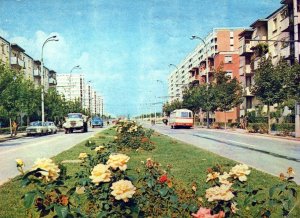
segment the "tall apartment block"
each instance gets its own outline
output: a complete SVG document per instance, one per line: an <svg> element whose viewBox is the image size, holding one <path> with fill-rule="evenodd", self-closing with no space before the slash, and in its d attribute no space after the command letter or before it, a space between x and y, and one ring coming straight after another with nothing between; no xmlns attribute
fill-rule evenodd
<svg viewBox="0 0 300 218"><path fill-rule="evenodd" d="M23 48L17 44L8 42L7 40L0 36L0 63L4 64L19 72L23 73L25 78L29 80L33 81L36 86L41 85L41 74L42 76L40 64L41 66L40 60L35 60L25 52ZM56 88L56 71L50 70L44 66L44 86L46 92L50 88Z"/></svg>
<svg viewBox="0 0 300 218"><path fill-rule="evenodd" d="M87 82L86 82L85 78L83 74L58 74L56 75L57 83L57 90L60 94L64 95L65 99L68 100L74 101L75 100L79 100L83 108L88 110L92 114L101 114L101 102L102 102L101 98L93 88L92 85Z"/></svg>
<svg viewBox="0 0 300 218"><path fill-rule="evenodd" d="M168 79L170 102L177 98L181 100L183 89L187 86L194 86L199 84L206 83L206 67L208 67L210 81L212 77L212 73L218 70L226 71L229 76L233 78L236 77L239 81L239 55L238 51L239 45L239 34L245 29L239 28L215 28L204 40L205 44L201 42L199 44L177 67L170 75ZM226 119L230 122L236 122L239 117L239 108L234 108L231 110L226 112ZM224 112L216 112L214 115L216 122L225 122L225 116ZM206 114L199 114L205 119ZM208 66L206 66L206 56L208 59Z"/></svg>
<svg viewBox="0 0 300 218"><path fill-rule="evenodd" d="M240 42L239 50L240 58L240 66L239 70L244 89L244 101L240 108L241 110L241 115L245 115L248 112L254 110L256 106L261 104L251 92L251 88L254 82L253 78L256 70L262 57L268 57L272 59L272 63L276 65L281 58L286 60L291 64L300 59L299 52L299 47L300 45L298 41L299 35L300 4L300 0L284 0L280 2L284 5L264 19L259 19L250 25L250 27L239 34ZM266 51L262 53L262 49Z"/></svg>

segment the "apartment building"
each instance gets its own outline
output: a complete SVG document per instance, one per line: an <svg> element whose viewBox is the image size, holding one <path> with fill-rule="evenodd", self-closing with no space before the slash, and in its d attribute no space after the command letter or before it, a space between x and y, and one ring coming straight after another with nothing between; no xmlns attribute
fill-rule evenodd
<svg viewBox="0 0 300 218"><path fill-rule="evenodd" d="M251 28L247 29L240 33L239 38L240 44L239 48L240 60L240 67L239 71L244 88L244 101L240 108L240 115L245 115L247 112L255 110L255 106L261 104L251 92L251 88L254 82L253 78L256 70L262 57L270 57L273 64L277 64L280 59L282 58L286 60L291 64L293 64L297 58L299 61L299 42L295 41L299 39L299 34L298 30L300 22L299 23L300 0L284 0L280 2L284 5L264 19L259 19L250 25ZM272 106L270 110L274 110ZM265 106L264 110L266 110Z"/></svg>
<svg viewBox="0 0 300 218"><path fill-rule="evenodd" d="M1 63L5 64L10 65L10 43L5 39L0 36L0 47L1 45L0 52L0 63Z"/></svg>
<svg viewBox="0 0 300 218"><path fill-rule="evenodd" d="M22 47L15 43L11 43L2 37L0 35L0 63L6 64L10 67L15 70L23 73L25 78L33 81L36 86L42 85L41 61L35 60L29 55L25 51ZM54 88L56 87L55 71L50 71L47 67L43 66L44 79L44 83L45 91L47 91L49 87Z"/></svg>
<svg viewBox="0 0 300 218"><path fill-rule="evenodd" d="M207 82L206 69L206 56L208 60L208 67L207 65L209 80L211 82L213 73L217 70L226 71L230 77L239 79L239 55L238 51L239 45L239 35L243 30L243 28L215 28L204 40L205 44L200 41L199 45L178 65L170 75L168 79L170 101L177 99L182 99L182 92L185 87L190 86L195 86ZM226 119L230 121L235 122L239 117L239 108L235 108L226 112ZM225 117L224 112L216 112L213 117L218 122L225 122ZM199 114L204 119L206 118L206 114ZM210 117L212 117L211 113Z"/></svg>

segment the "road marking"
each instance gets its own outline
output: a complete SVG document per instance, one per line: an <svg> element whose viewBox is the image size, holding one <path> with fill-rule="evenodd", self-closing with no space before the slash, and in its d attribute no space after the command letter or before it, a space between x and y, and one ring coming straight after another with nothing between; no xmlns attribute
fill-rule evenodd
<svg viewBox="0 0 300 218"><path fill-rule="evenodd" d="M254 146L250 144L239 142L231 140L221 140L198 134L191 134L194 136L211 140L232 146L241 148L250 150L255 151L266 154L276 157L285 159L297 162L300 162L300 159L279 154L273 152L267 151L260 149L254 148ZM242 145L243 144L245 145ZM250 146L252 147L249 147Z"/></svg>

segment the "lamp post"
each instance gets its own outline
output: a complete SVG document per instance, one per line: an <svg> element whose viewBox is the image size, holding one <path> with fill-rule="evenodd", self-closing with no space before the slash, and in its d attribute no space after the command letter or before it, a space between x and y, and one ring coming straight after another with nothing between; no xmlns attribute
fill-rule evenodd
<svg viewBox="0 0 300 218"><path fill-rule="evenodd" d="M193 35L190 39L192 40L197 39L201 41L202 41L203 45L204 44L206 56L206 69L205 67L206 75L206 82L207 86L206 89L208 92L209 82L209 72L208 59L208 55L207 44L204 39L198 36ZM209 111L207 111L207 128L209 128Z"/></svg>
<svg viewBox="0 0 300 218"><path fill-rule="evenodd" d="M58 41L60 40L56 39L57 36L55 35L50 37L45 40L42 46L41 57L41 85L42 83L41 92L41 106L42 116L42 120L43 124L45 122L44 101L44 78L43 61L43 50L46 43L52 41Z"/></svg>
<svg viewBox="0 0 300 218"><path fill-rule="evenodd" d="M70 100L72 100L71 95L71 74L74 69L81 69L79 65L76 66L75 66L70 70L69 77L69 92Z"/></svg>

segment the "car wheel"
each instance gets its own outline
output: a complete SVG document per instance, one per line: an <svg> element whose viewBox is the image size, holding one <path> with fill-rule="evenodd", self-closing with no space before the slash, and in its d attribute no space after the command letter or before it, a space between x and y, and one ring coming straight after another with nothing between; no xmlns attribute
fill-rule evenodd
<svg viewBox="0 0 300 218"><path fill-rule="evenodd" d="M91 127L94 128L94 126Z"/></svg>

